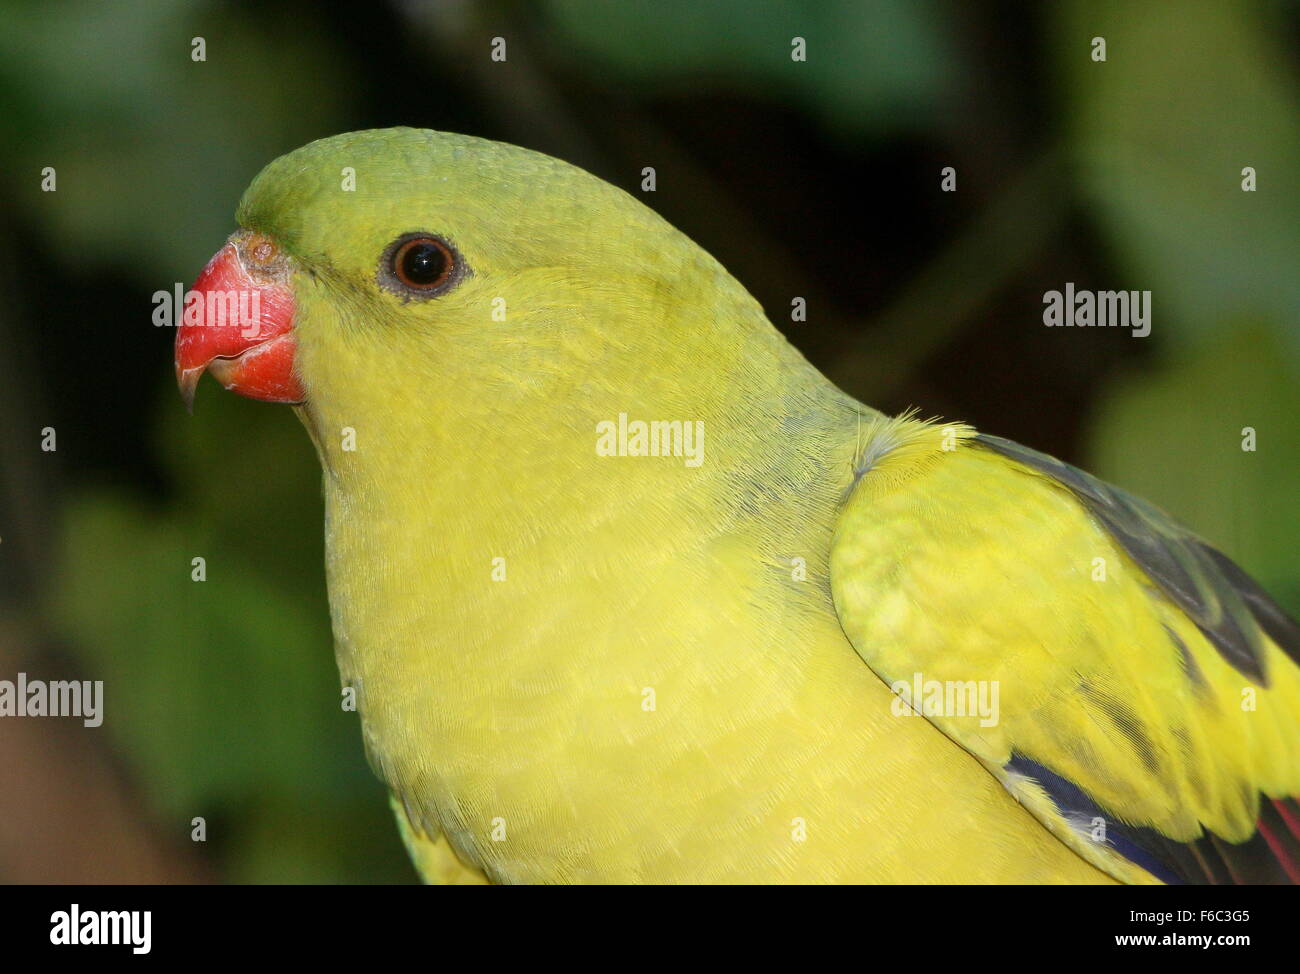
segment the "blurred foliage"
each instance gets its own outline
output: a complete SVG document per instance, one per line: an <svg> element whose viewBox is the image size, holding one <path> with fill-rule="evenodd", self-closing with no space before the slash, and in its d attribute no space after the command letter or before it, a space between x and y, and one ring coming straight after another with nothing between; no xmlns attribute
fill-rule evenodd
<svg viewBox="0 0 1300 974"><path fill-rule="evenodd" d="M1061 39L1100 35L1108 37L1108 60L1103 67L1076 57L1063 79L1071 138L1077 156L1081 188L1123 278L1110 286L1149 288L1159 321L1152 335L1163 361L1143 372L1121 371L1102 384L1088 448L1096 471L1154 499L1248 566L1293 612L1300 608L1300 565L1295 556L1300 519L1295 477L1300 467L1300 440L1293 422L1300 399L1300 198L1294 181L1300 172L1300 89L1277 6L1203 0L1180 4L1176 22L1156 5L1080 0L1069 5L1056 35ZM1242 192L1242 170L1249 165L1258 173L1258 191ZM1242 451L1242 430L1248 426L1257 432L1257 451Z"/></svg>
<svg viewBox="0 0 1300 974"><path fill-rule="evenodd" d="M1194 354L1195 343L1217 336L1243 315L1260 318L1283 330L1300 355L1300 274L1296 274L1296 255L1300 253L1300 193L1295 192L1300 166L1300 90L1296 83L1294 57L1279 41L1288 34L1268 7L1227 0L1191 0L1179 4L1175 20L1164 5L1108 0L1077 0L1066 7L1058 38L1107 35L1109 58L1103 67L1081 58L1063 59L1066 118L1078 158L1080 183L1124 275L1157 294L1163 318L1175 323L1179 348ZM1258 192L1241 192L1242 169L1250 165L1260 175Z"/></svg>
<svg viewBox="0 0 1300 974"><path fill-rule="evenodd" d="M231 229L237 197L262 164L307 140L336 131L399 123L460 130L531 145L584 163L623 185L651 157L662 168L656 208L697 236L771 308L788 308L788 283L827 291L791 339L853 392L888 409L915 403L1059 454L1160 503L1234 555L1292 608L1300 609L1297 399L1300 344L1299 124L1294 4L1195 0L1176 5L1077 0L1052 5L831 0L374 4L82 2L0 4L0 166L19 177L0 185L0 255L14 276L13 301L0 314L0 439L9 485L31 503L0 505L9 514L45 503L57 537L31 571L43 583L42 622L111 687L106 731L154 828L184 838L195 814L209 819L208 855L222 877L242 881L410 881L380 783L365 768L356 716L341 711L323 582L319 474L307 439L290 413L201 388L196 417L185 416L170 385L170 334L148 326L151 292L190 280ZM1155 312L1153 337L1042 328L1041 293L1070 279L1080 287L1151 289ZM55 417L63 466L29 471L33 432ZM493 77L483 38L507 35L513 60ZM960 193L937 195L938 169L958 166ZM40 193L41 167L57 167L58 193ZM1240 170L1256 167L1260 191L1242 193ZM1094 35L1107 37L1107 62L1089 59ZM808 62L790 61L793 36L807 39ZM1244 426L1258 430L1259 452L1241 452ZM191 37L205 37L207 61L190 60ZM207 582L191 582L192 558L206 558Z"/></svg>
<svg viewBox="0 0 1300 974"><path fill-rule="evenodd" d="M57 197L40 192L39 179L21 180L14 203L32 209L32 220L60 244L94 240L94 246L78 248L78 259L149 268L148 279L187 278L210 256L210 241L231 232L231 205L271 155L327 133L343 120L349 85L335 47L339 39L323 36L312 18L283 18L196 0L109 2L78 0L54 9L42 2L0 5L0 108L7 120L3 136L6 159L15 171L34 172L53 165L60 175ZM207 44L207 61L191 61L191 39L199 35Z"/></svg>
<svg viewBox="0 0 1300 974"><path fill-rule="evenodd" d="M617 3L593 3L589 0L547 0L556 31L578 53L617 78L642 81L652 89L689 88L704 80L777 103L786 103L842 129L845 134L930 125L956 81L946 24L937 5L927 0L789 0L757 5L750 0L627 0ZM804 39L807 61L792 60L792 38Z"/></svg>

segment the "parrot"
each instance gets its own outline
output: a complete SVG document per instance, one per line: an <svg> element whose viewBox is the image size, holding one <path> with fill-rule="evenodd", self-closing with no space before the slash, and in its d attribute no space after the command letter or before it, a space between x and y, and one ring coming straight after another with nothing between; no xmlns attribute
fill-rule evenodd
<svg viewBox="0 0 1300 974"><path fill-rule="evenodd" d="M785 340L753 297L716 260L639 200L582 169L523 147L427 129L395 128L328 136L269 162L240 199L233 232L190 288L175 338L175 378L190 410L203 373L251 400L292 405L322 465L326 579L339 679L355 696L365 748L420 878L427 883L758 884L1240 884L1300 882L1300 627L1234 561L1149 503L1057 459L961 423L881 413L840 390Z"/></svg>

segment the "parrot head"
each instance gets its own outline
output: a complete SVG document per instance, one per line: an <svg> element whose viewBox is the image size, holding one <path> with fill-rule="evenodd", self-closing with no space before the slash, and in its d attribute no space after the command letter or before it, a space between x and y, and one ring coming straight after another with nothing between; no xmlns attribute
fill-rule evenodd
<svg viewBox="0 0 1300 974"><path fill-rule="evenodd" d="M230 390L256 400L301 404L309 417L330 410L340 422L372 409L376 415L400 416L402 408L449 415L492 404L493 410L607 398L613 408L691 409L690 404L662 399L712 395L711 371L754 356L753 335L771 354L788 354L756 303L710 256L640 202L581 169L528 150L480 139L422 130L390 129L343 134L313 143L273 161L255 178L237 209L240 228L205 267L190 292L204 313L186 317L175 339L175 377L188 404L205 370ZM668 378L656 392L654 375Z"/></svg>

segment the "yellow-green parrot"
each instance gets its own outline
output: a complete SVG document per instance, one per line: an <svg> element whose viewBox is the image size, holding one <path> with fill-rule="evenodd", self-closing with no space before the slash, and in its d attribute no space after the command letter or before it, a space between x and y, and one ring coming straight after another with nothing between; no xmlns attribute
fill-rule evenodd
<svg viewBox="0 0 1300 974"><path fill-rule="evenodd" d="M342 683L356 692L368 755L392 794L399 827L427 882L1300 883L1300 629L1237 565L1150 505L1055 459L960 424L885 416L839 391L783 339L751 296L714 259L638 201L576 167L511 145L431 131L393 128L328 137L275 160L251 184L237 210L239 228L198 277L176 343L176 374L187 401L205 369L235 393L295 406L323 465L328 591Z"/></svg>

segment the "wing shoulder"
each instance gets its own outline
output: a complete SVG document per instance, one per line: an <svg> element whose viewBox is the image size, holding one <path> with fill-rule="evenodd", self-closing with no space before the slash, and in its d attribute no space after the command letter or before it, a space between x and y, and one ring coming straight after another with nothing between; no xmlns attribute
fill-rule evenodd
<svg viewBox="0 0 1300 974"><path fill-rule="evenodd" d="M843 630L868 665L914 707L980 760L1050 829L1085 858L1121 879L1184 881L1300 881L1300 747L1300 630L1239 567L1152 506L1050 457L958 427L913 432L908 449L875 457L846 501L833 542L830 577Z"/></svg>

